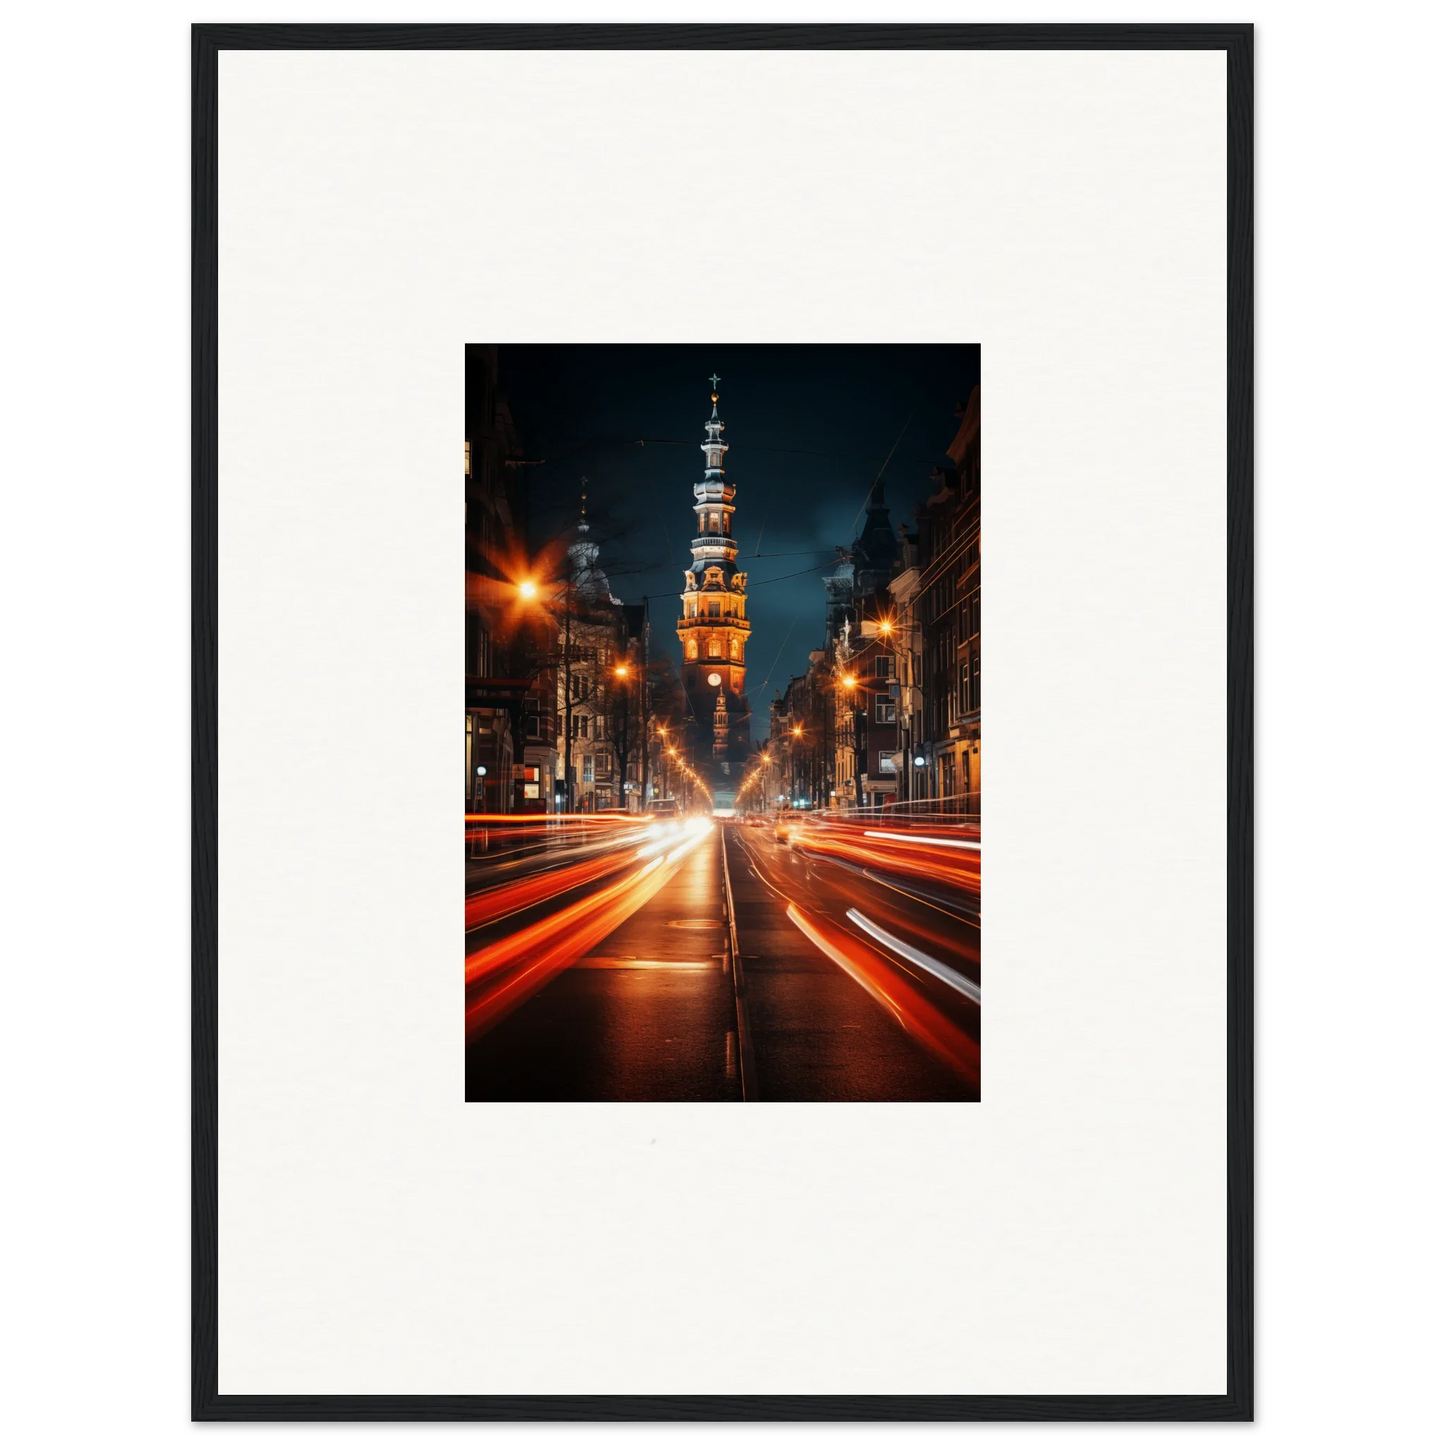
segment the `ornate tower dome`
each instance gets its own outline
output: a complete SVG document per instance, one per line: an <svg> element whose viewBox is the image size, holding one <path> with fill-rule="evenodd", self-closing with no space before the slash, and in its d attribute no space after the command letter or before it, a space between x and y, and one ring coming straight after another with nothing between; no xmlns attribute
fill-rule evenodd
<svg viewBox="0 0 1445 1445"><path fill-rule="evenodd" d="M677 634L683 646L683 682L698 729L704 736L722 710L727 716L727 747L713 749L720 762L741 761L749 713L745 690L745 651L751 625L746 617L746 574L737 569L737 543L733 534L734 486L726 479L723 461L729 446L721 439L725 424L719 419L717 385L720 380L715 374L711 393L712 413L705 425L706 439L701 445L705 460L703 480L693 486L697 531L691 543L692 562L685 572Z"/></svg>

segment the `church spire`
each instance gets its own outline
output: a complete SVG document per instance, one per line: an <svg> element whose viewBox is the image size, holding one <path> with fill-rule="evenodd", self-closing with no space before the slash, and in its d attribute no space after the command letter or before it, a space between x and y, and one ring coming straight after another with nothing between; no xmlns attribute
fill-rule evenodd
<svg viewBox="0 0 1445 1445"><path fill-rule="evenodd" d="M748 711L745 689L745 651L751 628L746 615L746 574L738 569L738 547L733 528L735 488L725 474L724 459L729 447L723 440L724 425L718 411L720 375L709 377L711 412L705 424L704 477L693 485L696 530L689 545L693 557L685 575L677 632L684 649L683 682L696 719L703 727L711 714L715 758L725 771L745 739Z"/></svg>
<svg viewBox="0 0 1445 1445"><path fill-rule="evenodd" d="M724 693L720 686L717 694L713 722L714 739L713 744L713 756L720 761L725 758L728 750L729 742L730 725Z"/></svg>
<svg viewBox="0 0 1445 1445"><path fill-rule="evenodd" d="M610 582L600 564L600 550L598 544L590 539L590 525L587 518L587 477L581 479L581 501L579 519L575 529L576 538L568 548L571 574L578 594L588 600L614 602L610 589Z"/></svg>

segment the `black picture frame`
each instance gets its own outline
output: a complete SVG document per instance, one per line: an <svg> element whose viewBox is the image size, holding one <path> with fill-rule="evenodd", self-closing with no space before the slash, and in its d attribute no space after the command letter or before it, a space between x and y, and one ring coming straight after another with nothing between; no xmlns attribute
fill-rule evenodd
<svg viewBox="0 0 1445 1445"><path fill-rule="evenodd" d="M1253 1418L1253 27L1250 25L196 25L192 29L192 1418L198 1421L1248 1421ZM1207 49L1225 52L1227 69L1227 1387L1222 1395L221 1395L218 1388L218 1041L217 698L218 382L218 56L223 49Z"/></svg>

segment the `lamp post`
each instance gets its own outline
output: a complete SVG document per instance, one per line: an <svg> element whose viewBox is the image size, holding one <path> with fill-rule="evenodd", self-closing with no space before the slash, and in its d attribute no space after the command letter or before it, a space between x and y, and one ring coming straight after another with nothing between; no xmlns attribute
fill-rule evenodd
<svg viewBox="0 0 1445 1445"><path fill-rule="evenodd" d="M902 602L893 617L880 619L878 630L895 659L894 672L899 691L895 718L896 738L904 759L900 783L901 801L911 803L915 797L915 783L926 784L927 776L916 761L921 745L918 733L926 731L919 710L915 710L915 693L922 708L919 684L921 665L917 637L919 624L915 612L919 594L915 591Z"/></svg>
<svg viewBox="0 0 1445 1445"><path fill-rule="evenodd" d="M645 668L638 667L639 729L638 733L639 773L638 788L639 810L645 810L646 779L649 742L647 731L647 714L645 698ZM628 743L630 703L626 688L627 682L631 675L631 665L624 662L614 668L615 675L623 684L623 755L621 759L624 776L627 768L627 760L632 750ZM639 638L639 653L643 652L643 644Z"/></svg>
<svg viewBox="0 0 1445 1445"><path fill-rule="evenodd" d="M564 762L564 811L570 815L574 807L574 795L571 745L573 732L572 719L573 688L571 671L572 657L572 599L573 579L569 552L568 569L562 583L564 619L562 663L563 673L564 707L563 744ZM518 597L524 602L536 602L539 596L539 585L529 577L517 584Z"/></svg>
<svg viewBox="0 0 1445 1445"><path fill-rule="evenodd" d="M793 724L788 742L789 782L789 791L794 795L798 794L800 771L806 777L806 757L803 744L803 728L801 724ZM811 802L812 789L810 785L807 790Z"/></svg>
<svg viewBox="0 0 1445 1445"><path fill-rule="evenodd" d="M866 713L858 708L858 680L850 673L843 676L842 685L849 700L852 722L854 765L854 794L855 808L861 811L863 804L862 775L866 758Z"/></svg>

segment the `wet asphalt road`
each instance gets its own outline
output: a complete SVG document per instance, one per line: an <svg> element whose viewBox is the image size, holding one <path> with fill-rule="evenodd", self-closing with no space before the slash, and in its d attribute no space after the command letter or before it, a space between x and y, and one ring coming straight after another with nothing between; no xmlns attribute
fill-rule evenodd
<svg viewBox="0 0 1445 1445"><path fill-rule="evenodd" d="M719 848L715 838L691 853L661 891L578 961L467 1049L467 1099L471 1100L741 1100L733 981L727 962L725 909Z"/></svg>
<svg viewBox="0 0 1445 1445"><path fill-rule="evenodd" d="M917 1101L978 1099L978 1086L935 1057L859 984L809 940L786 914L789 899L806 899L836 917L871 888L846 869L802 857L764 830L724 824L686 859L663 889L585 955L467 1047L467 1100L742 1100L777 1101ZM752 1045L746 1056L739 1044L739 1007L728 945L724 847L737 929L743 1028Z"/></svg>

